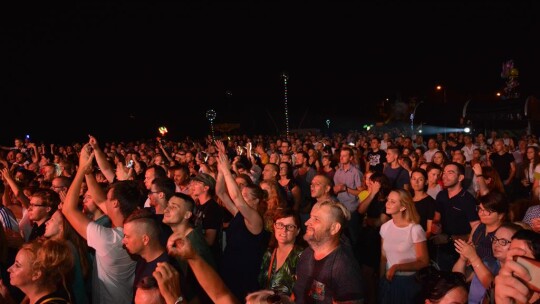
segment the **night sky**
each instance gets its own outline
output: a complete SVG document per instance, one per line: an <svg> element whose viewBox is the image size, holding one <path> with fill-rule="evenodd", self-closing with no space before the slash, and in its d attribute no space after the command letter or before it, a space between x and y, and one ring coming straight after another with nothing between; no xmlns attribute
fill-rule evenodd
<svg viewBox="0 0 540 304"><path fill-rule="evenodd" d="M442 103L442 95L433 88L442 83L447 89L447 103L461 106L468 98L491 99L505 86L500 74L502 62L513 59L519 71L520 93L539 96L540 46L540 3L533 1L481 1L472 3L455 1L433 3L374 1L365 4L334 1L304 4L285 2L248 1L242 2L115 2L104 1L63 4L36 4L0 10L3 48L1 82L2 111L0 144L9 144L15 136L30 134L35 140L56 141L84 140L87 132L104 139L129 139L154 137L160 124L168 127L170 137L197 136L209 131L209 121L204 117L207 109L216 109L216 123L240 123L244 133L262 132L274 134L284 129L282 72L289 73L288 96L291 128L325 128L324 120L331 119L333 128L348 126L352 122L362 124L376 118L376 104L388 98L391 102L416 98L432 105ZM418 119L429 120L429 113L422 113L419 108Z"/></svg>

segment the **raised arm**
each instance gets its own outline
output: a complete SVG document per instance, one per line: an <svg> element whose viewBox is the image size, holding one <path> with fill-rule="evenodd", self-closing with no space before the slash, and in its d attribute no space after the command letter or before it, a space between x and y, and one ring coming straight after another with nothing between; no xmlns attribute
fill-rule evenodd
<svg viewBox="0 0 540 304"><path fill-rule="evenodd" d="M174 160L166 150L163 146L162 142L160 137L157 138L158 145L163 154L167 159L169 162L173 162Z"/></svg>
<svg viewBox="0 0 540 304"><path fill-rule="evenodd" d="M489 189L484 178L481 165L477 163L472 167L474 174L479 190L479 195L481 196L486 195L489 191Z"/></svg>
<svg viewBox="0 0 540 304"><path fill-rule="evenodd" d="M238 211L238 209L233 202L228 194L225 183L224 177L222 172L222 168L218 164L218 172L216 180L216 184L215 191L216 189L216 194L221 201L224 206L234 217ZM225 148L222 142L216 139L216 146L219 153L225 153Z"/></svg>
<svg viewBox="0 0 540 304"><path fill-rule="evenodd" d="M169 255L178 256L188 261L189 264L198 282L214 303L235 304L240 302L235 298L214 268L209 265L192 247L188 239L184 238L177 234L174 234L169 238L167 246Z"/></svg>
<svg viewBox="0 0 540 304"><path fill-rule="evenodd" d="M381 186L380 182L374 182L368 185L368 193L369 193L367 197L359 203L357 210L360 214L365 214L368 208L372 202L375 198L375 197L378 193L381 187Z"/></svg>
<svg viewBox="0 0 540 304"><path fill-rule="evenodd" d="M88 172L85 176L88 189L96 205L107 215L107 211L104 204L106 200L106 194L102 189L97 180L94 174Z"/></svg>
<svg viewBox="0 0 540 304"><path fill-rule="evenodd" d="M39 155L37 147L35 144L36 143L29 143L28 148L31 148L33 152L31 156L32 162L34 163L38 163L39 161Z"/></svg>
<svg viewBox="0 0 540 304"><path fill-rule="evenodd" d="M240 189L236 183L230 169L230 164L227 155L221 152L220 151L218 158L218 166L220 170L223 175L228 191L230 197L234 204L238 210L243 215L247 229L253 234L257 235L262 231L263 227L263 221L257 210L253 209L247 204L242 195Z"/></svg>
<svg viewBox="0 0 540 304"><path fill-rule="evenodd" d="M95 158L98 165L103 174L111 184L114 180L115 176L115 172L113 168L107 159L107 157L105 153L101 149L96 139L91 135L89 135L89 143L92 148L94 151Z"/></svg>
<svg viewBox="0 0 540 304"><path fill-rule="evenodd" d="M90 145L86 144L81 151L79 162L79 167L68 191L62 208L62 213L77 232L81 236L86 239L87 237L87 226L91 221L78 207L80 189L86 173L91 169L94 153L90 153Z"/></svg>
<svg viewBox="0 0 540 304"><path fill-rule="evenodd" d="M29 199L24 193L23 191L13 178L9 169L4 167L1 171L2 176L4 179L8 184L13 192L15 196L21 203L21 204L24 208L28 208L30 200ZM10 205L3 204L7 207Z"/></svg>

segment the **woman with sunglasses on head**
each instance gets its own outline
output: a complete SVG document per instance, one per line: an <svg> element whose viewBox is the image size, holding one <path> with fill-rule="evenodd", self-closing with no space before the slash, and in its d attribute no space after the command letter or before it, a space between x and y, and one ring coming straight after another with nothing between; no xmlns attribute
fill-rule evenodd
<svg viewBox="0 0 540 304"><path fill-rule="evenodd" d="M292 292L294 284L296 280L296 267L301 254L304 248L299 245L300 223L300 219L297 213L290 209L283 209L276 212L273 218L273 225L274 231L273 236L270 241L268 250L264 253L259 276L259 283L262 288L271 289L281 294L290 295Z"/></svg>
<svg viewBox="0 0 540 304"><path fill-rule="evenodd" d="M468 263L472 268L473 272L469 290L468 303L493 303L494 300L492 284L495 277L506 260L512 237L517 232L523 228L516 224L508 222L501 225L495 232L491 239L492 246L493 257L480 258L474 246L462 243L462 241L456 241L456 249L460 254L460 258L454 266L453 271L466 274Z"/></svg>

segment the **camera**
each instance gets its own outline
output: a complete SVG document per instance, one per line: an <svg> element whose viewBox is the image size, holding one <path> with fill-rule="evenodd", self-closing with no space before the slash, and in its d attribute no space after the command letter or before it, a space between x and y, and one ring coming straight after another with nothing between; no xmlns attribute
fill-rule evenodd
<svg viewBox="0 0 540 304"><path fill-rule="evenodd" d="M127 163L126 168L132 168L134 164L134 161L133 160L129 160L128 165Z"/></svg>

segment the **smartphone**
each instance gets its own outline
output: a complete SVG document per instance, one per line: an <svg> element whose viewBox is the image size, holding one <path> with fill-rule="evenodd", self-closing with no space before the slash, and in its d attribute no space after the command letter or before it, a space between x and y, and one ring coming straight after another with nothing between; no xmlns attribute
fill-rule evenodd
<svg viewBox="0 0 540 304"><path fill-rule="evenodd" d="M126 168L132 168L134 164L134 161L133 160L129 160L128 165L127 163Z"/></svg>
<svg viewBox="0 0 540 304"><path fill-rule="evenodd" d="M528 288L536 292L540 292L540 261L530 258L522 256L514 256L514 260L528 270L531 277L531 280L527 282L523 282L528 286Z"/></svg>

